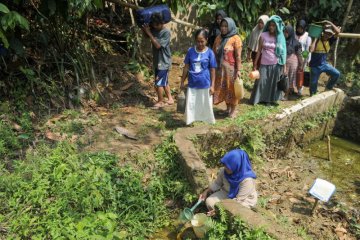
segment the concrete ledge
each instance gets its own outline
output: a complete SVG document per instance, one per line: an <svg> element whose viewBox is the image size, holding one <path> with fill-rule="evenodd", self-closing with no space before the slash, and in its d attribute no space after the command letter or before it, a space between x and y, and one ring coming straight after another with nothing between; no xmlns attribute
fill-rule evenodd
<svg viewBox="0 0 360 240"><path fill-rule="evenodd" d="M284 231L284 228L279 224L272 218L265 216L260 213L254 211L245 207L233 200L229 199L230 200L224 200L220 202L220 206L221 206L229 213L234 216L238 216L242 220L252 229L262 228L264 231L274 238L281 240L298 240L303 239L298 236L290 233L288 231Z"/></svg>
<svg viewBox="0 0 360 240"><path fill-rule="evenodd" d="M329 109L334 106L340 106L344 100L346 96L344 92L340 89L335 88L334 90L324 92L303 100L299 103L294 105L289 108L284 109L282 113L276 115L274 119L281 120L285 118L293 116L295 114L312 114L320 112L324 112L324 111Z"/></svg>
<svg viewBox="0 0 360 240"><path fill-rule="evenodd" d="M175 133L174 139L180 153L182 157L180 163L183 168L187 178L192 186L196 193L201 193L201 191L208 187L209 183L205 164L198 155L195 147L190 138L195 137L198 135L204 134L208 131L208 127L197 127L195 128L185 128Z"/></svg>

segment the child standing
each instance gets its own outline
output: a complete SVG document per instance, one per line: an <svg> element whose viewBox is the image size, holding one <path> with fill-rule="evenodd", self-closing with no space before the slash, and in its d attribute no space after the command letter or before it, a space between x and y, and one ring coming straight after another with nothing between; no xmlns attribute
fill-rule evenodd
<svg viewBox="0 0 360 240"><path fill-rule="evenodd" d="M144 24L142 28L145 33L150 39L152 44L153 54L153 68L155 75L155 87L158 97L158 101L153 107L157 109L163 107L167 105L171 105L175 102L172 97L168 81L168 76L169 70L171 66L171 60L170 39L171 35L170 30L164 27L163 18L161 14L152 14L151 19L150 25ZM164 103L163 94L164 89L168 100L168 101Z"/></svg>
<svg viewBox="0 0 360 240"><path fill-rule="evenodd" d="M217 66L215 55L211 49L207 47L208 33L205 29L200 29L195 32L195 37L196 45L188 50L184 61L185 65L181 80L181 89L184 89L184 82L188 75L188 83L186 107L185 113L186 123L188 125L195 121L203 121L214 124L215 122L212 103L212 96L214 92L215 74L215 70Z"/></svg>

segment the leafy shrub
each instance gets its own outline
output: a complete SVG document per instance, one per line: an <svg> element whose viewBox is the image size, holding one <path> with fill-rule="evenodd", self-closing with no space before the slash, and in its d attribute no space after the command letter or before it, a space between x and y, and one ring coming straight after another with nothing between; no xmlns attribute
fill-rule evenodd
<svg viewBox="0 0 360 240"><path fill-rule="evenodd" d="M212 240L234 240L238 239L255 240L261 239L262 240L269 240L273 239L266 233L261 229L249 229L247 225L238 217L233 217L229 215L226 211L219 207L219 216L215 220L211 221L210 225L211 229L207 234L207 239Z"/></svg>
<svg viewBox="0 0 360 240"><path fill-rule="evenodd" d="M12 153L20 149L21 145L18 138L7 122L0 120L0 159L6 159L7 157L11 157Z"/></svg>
<svg viewBox="0 0 360 240"><path fill-rule="evenodd" d="M39 146L37 150L27 156L25 161L15 161L13 172L8 172L5 168L1 168L0 189L0 228L5 231L5 238L31 239L106 239L143 238L150 235L155 230L168 224L170 214L163 201L168 197L184 197L184 192L188 189L176 164L177 151L170 138L155 150L155 154L158 167L153 170L148 181L144 182L144 171L137 171L128 164L120 165L116 156L106 153L80 154L74 146L66 142L60 143L53 149L45 145Z"/></svg>

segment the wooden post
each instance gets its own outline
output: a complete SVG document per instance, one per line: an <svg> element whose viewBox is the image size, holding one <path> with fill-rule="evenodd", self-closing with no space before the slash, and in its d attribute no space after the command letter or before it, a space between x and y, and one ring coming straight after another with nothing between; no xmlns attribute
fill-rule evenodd
<svg viewBox="0 0 360 240"><path fill-rule="evenodd" d="M331 139L329 135L327 137L327 141L328 155L328 160L331 161Z"/></svg>
<svg viewBox="0 0 360 240"><path fill-rule="evenodd" d="M311 215L313 215L316 207L317 205L319 200L318 200L316 197L315 202L311 211Z"/></svg>

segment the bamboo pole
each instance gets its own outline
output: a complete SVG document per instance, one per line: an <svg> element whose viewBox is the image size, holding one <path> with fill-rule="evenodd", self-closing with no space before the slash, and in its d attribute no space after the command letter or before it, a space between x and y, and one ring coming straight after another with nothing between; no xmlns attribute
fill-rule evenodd
<svg viewBox="0 0 360 240"><path fill-rule="evenodd" d="M143 9L143 7L137 6L133 4L124 2L120 0L106 0L108 1L117 4L121 6L126 7L137 10L139 9ZM198 26L185 21L178 19L171 13L171 21L175 22L176 23L184 25L188 27L196 29L201 28Z"/></svg>
<svg viewBox="0 0 360 240"><path fill-rule="evenodd" d="M360 38L360 34L358 33L340 33L339 32L338 37L343 38Z"/></svg>
<svg viewBox="0 0 360 240"><path fill-rule="evenodd" d="M327 137L327 141L328 155L328 160L331 161L331 139L329 135Z"/></svg>

